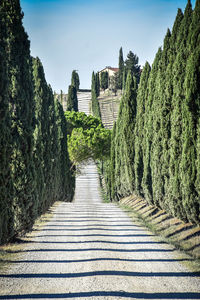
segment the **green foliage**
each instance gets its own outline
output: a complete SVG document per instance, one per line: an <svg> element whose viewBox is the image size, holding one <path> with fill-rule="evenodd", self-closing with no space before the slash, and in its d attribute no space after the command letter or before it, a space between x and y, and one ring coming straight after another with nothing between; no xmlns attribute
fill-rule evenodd
<svg viewBox="0 0 200 300"><path fill-rule="evenodd" d="M71 80L71 86L74 86L78 92L80 84L79 76L76 70L73 70Z"/></svg>
<svg viewBox="0 0 200 300"><path fill-rule="evenodd" d="M94 72L92 74L92 83L91 88L92 104L92 108L91 106L92 113L95 117L100 118L101 116L101 114L99 104L97 97L99 96L100 92L99 79L99 75L97 72L96 76Z"/></svg>
<svg viewBox="0 0 200 300"><path fill-rule="evenodd" d="M119 89L122 89L123 85L123 80L124 66L123 51L121 46L119 53L119 68L118 81L118 85Z"/></svg>
<svg viewBox="0 0 200 300"><path fill-rule="evenodd" d="M115 92L115 96L119 87L119 73L117 72L112 76L110 78L110 82L109 89L111 89L114 94Z"/></svg>
<svg viewBox="0 0 200 300"><path fill-rule="evenodd" d="M130 70L132 76L135 76L137 84L139 83L140 77L140 66L138 64L139 60L138 56L131 51L130 50L127 56L127 59L125 61L125 75L126 73L125 77L127 78L127 75Z"/></svg>
<svg viewBox="0 0 200 300"><path fill-rule="evenodd" d="M108 72L106 71L101 73L100 83L100 87L104 90L108 88L108 83L109 79Z"/></svg>
<svg viewBox="0 0 200 300"><path fill-rule="evenodd" d="M72 111L78 111L78 103L77 92L76 88L72 85L70 85L68 89L67 107L67 110Z"/></svg>
<svg viewBox="0 0 200 300"><path fill-rule="evenodd" d="M91 158L95 160L99 159L101 160L109 156L110 152L110 130L104 128L100 120L92 116L88 116L82 112L65 112L65 116L70 128L70 132L71 132L68 136L68 147L70 158L73 162L74 165L78 165L82 162Z"/></svg>

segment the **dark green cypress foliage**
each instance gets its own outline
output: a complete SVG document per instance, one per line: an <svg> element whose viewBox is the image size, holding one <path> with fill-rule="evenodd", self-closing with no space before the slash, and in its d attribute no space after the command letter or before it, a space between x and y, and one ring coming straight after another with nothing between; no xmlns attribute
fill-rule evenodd
<svg viewBox="0 0 200 300"><path fill-rule="evenodd" d="M70 85L68 89L67 107L67 110L70 111L78 111L78 103L77 92L76 88L72 85Z"/></svg>
<svg viewBox="0 0 200 300"><path fill-rule="evenodd" d="M94 72L92 74L92 80L91 91L92 101L92 105L91 110L92 108L92 113L95 117L100 118L101 118L101 114L99 104L97 97L98 92L97 87L97 78Z"/></svg>
<svg viewBox="0 0 200 300"><path fill-rule="evenodd" d="M115 199L116 190L115 183L115 146L116 148L115 143L116 127L116 122L115 121L113 127L112 131L111 140L111 145L110 162L110 181L111 179L110 187L111 191L110 192L110 199L113 200Z"/></svg>
<svg viewBox="0 0 200 300"><path fill-rule="evenodd" d="M80 84L79 76L76 70L73 70L72 73L71 81L71 85L75 87L78 92Z"/></svg>
<svg viewBox="0 0 200 300"><path fill-rule="evenodd" d="M100 94L100 85L99 74L97 71L95 80L96 90L96 96L97 98Z"/></svg>
<svg viewBox="0 0 200 300"><path fill-rule="evenodd" d="M144 122L145 108L146 103L148 94L148 81L151 68L148 62L147 61L143 69L138 90L137 99L137 112L135 130L134 134L135 136L135 157L134 161L135 175L135 192L139 195L143 195L142 187L141 186L143 175L143 171L144 167L143 164L144 136L145 126Z"/></svg>
<svg viewBox="0 0 200 300"><path fill-rule="evenodd" d="M125 196L133 192L134 188L135 177L134 170L134 164L133 166L135 152L134 148L134 144L135 138L133 132L134 132L136 112L136 82L129 71L127 78L126 85L126 89L123 97L120 104L119 113L116 125L116 136L115 143L116 147L115 160L115 180L117 189L116 190L117 197Z"/></svg>
<svg viewBox="0 0 200 300"><path fill-rule="evenodd" d="M14 221L12 207L13 185L10 166L11 160L11 147L12 143L11 128L11 121L9 111L8 83L7 61L6 58L6 17L4 11L4 7L0 4L0 244L6 242L13 234L13 223Z"/></svg>
<svg viewBox="0 0 200 300"><path fill-rule="evenodd" d="M182 175L180 169L182 153L182 138L183 132L182 123L183 109L185 98L183 86L185 77L186 64L189 54L187 43L190 25L192 20L192 8L189 0L185 10L183 19L181 23L177 37L177 53L176 58L173 65L173 94L172 101L171 124L170 154L169 169L169 191L168 189L170 208L173 214L181 218L185 218L185 211L182 204L182 190L181 185Z"/></svg>
<svg viewBox="0 0 200 300"><path fill-rule="evenodd" d="M57 101L56 101L55 105L57 118L58 136L58 143L59 147L58 158L58 166L60 182L59 183L59 189L60 191L59 196L59 200L67 201L71 201L73 198L74 191L75 187L75 179L74 174L70 171L71 165L69 158L67 146L67 124L63 109L61 104Z"/></svg>
<svg viewBox="0 0 200 300"><path fill-rule="evenodd" d="M45 167L44 156L49 153L45 153L44 145L44 141L48 136L45 131L45 124L47 121L48 115L46 115L46 110L45 103L46 101L47 87L45 83L44 72L39 58L32 59L33 71L34 94L35 98L35 109L36 125L34 135L34 141L35 139L34 148L34 152L35 167L37 171L36 184L37 194L38 210L38 214L40 214L44 211L42 202L44 201L46 194L45 185L46 187L45 180L45 171L44 173Z"/></svg>
<svg viewBox="0 0 200 300"><path fill-rule="evenodd" d="M30 44L27 35L24 30L22 23L23 14L21 12L20 4L18 0L10 1L2 0L1 5L5 10L4 11L6 17L7 43L7 58L9 83L8 90L10 102L12 119L12 133L13 137L12 152L12 177L14 184L13 205L15 222L14 225L14 231L25 230L31 228L34 219L37 213L37 208L35 205L35 173L33 161L33 142L34 120L34 103L32 79L32 70L30 52Z"/></svg>
<svg viewBox="0 0 200 300"><path fill-rule="evenodd" d="M151 165L152 157L151 152L152 154L152 150L153 130L154 132L153 123L153 117L155 113L154 108L155 110L154 103L154 95L156 92L156 79L158 74L160 61L161 60L162 52L161 48L159 48L152 66L152 68L149 79L148 84L148 89L149 93L147 97L145 108L144 122L145 126L144 135L143 166L144 168L142 182L142 186L145 198L149 203L153 203L152 181L152 172Z"/></svg>
<svg viewBox="0 0 200 300"><path fill-rule="evenodd" d="M109 72L105 71L101 73L100 78L101 76L100 81L100 86L102 90L103 88L104 92L106 88L107 89L109 85L109 78L108 73Z"/></svg>
<svg viewBox="0 0 200 300"><path fill-rule="evenodd" d="M187 44L188 52L188 58L185 71L184 92L185 99L182 103L182 151L180 167L181 181L182 203L187 219L193 222L199 222L199 210L200 204L199 199L199 194L195 187L195 181L197 177L198 171L196 168L196 162L199 159L198 154L198 136L197 131L200 114L199 115L200 107L200 87L199 83L200 75L199 63L200 59L200 13L200 2L197 3L193 12L188 39L191 42ZM198 27L198 33L196 30Z"/></svg>
<svg viewBox="0 0 200 300"><path fill-rule="evenodd" d="M165 184L165 180L168 175L168 168L164 169L164 160L165 162L168 155L168 143L170 135L170 113L171 99L167 98L165 94L166 80L167 82L166 73L166 69L169 63L170 45L171 34L169 30L168 30L164 40L164 45L162 55L160 61L156 79L156 89L154 94L153 103L153 109L154 113L153 118L153 131L152 150L151 154L152 158L151 160L152 176L153 198L154 203L160 207L164 208L164 198L165 190L164 192Z"/></svg>
<svg viewBox="0 0 200 300"><path fill-rule="evenodd" d="M130 50L127 56L127 59L125 61L125 72L126 76L125 77L127 78L128 71L130 71L133 77L134 76L135 76L137 84L139 83L140 77L140 66L138 64L139 60L138 56L131 51Z"/></svg>
<svg viewBox="0 0 200 300"><path fill-rule="evenodd" d="M170 40L170 48L168 52L168 56L167 58L168 64L166 68L165 75L165 79L162 84L163 88L162 88L164 100L164 104L163 111L165 118L163 118L163 121L166 122L166 133L164 136L162 145L163 149L162 158L161 156L162 162L162 170L161 172L164 179L164 206L167 210L171 206L170 199L169 181L170 175L169 167L170 155L170 149L171 127L171 116L172 108L173 86L173 65L176 58L177 52L177 39L183 16L181 9L178 9L177 15L173 26L172 33Z"/></svg>
<svg viewBox="0 0 200 300"><path fill-rule="evenodd" d="M118 80L118 85L119 89L122 89L123 85L123 78L124 66L123 51L121 46L119 53L119 65Z"/></svg>

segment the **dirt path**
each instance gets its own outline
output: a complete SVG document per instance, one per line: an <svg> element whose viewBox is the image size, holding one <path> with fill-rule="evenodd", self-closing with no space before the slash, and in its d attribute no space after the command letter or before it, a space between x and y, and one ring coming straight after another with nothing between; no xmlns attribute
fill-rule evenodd
<svg viewBox="0 0 200 300"><path fill-rule="evenodd" d="M134 299L200 299L200 280L195 273L186 270L184 266L180 264L176 251L170 246L158 242L152 234L145 229L132 223L127 215L114 204L105 204L101 202L99 191L98 178L95 166L91 164L86 167L84 174L77 179L77 189L74 203L62 203L54 208L54 216L46 224L43 230L37 232L36 236L29 240L33 241L21 252L17 261L11 261L11 266L8 272L0 275L0 299Z"/></svg>

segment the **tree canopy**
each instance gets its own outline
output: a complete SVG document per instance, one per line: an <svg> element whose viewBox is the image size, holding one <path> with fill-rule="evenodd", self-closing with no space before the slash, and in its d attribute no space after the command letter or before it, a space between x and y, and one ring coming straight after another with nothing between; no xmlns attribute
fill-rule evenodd
<svg viewBox="0 0 200 300"><path fill-rule="evenodd" d="M91 158L95 160L99 159L103 160L105 157L109 157L110 153L110 145L111 133L109 129L105 129L100 119L94 117L90 115L88 116L82 112L74 112L67 111L65 114L68 126L68 149L70 158L74 165L78 165L82 162Z"/></svg>

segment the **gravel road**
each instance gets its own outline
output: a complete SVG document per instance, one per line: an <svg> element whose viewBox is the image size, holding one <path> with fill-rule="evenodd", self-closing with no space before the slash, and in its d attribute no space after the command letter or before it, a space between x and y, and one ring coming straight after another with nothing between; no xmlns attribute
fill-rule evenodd
<svg viewBox="0 0 200 300"><path fill-rule="evenodd" d="M77 178L77 188L74 203L62 203L53 207L54 215L37 234L30 239L31 243L20 254L17 261L12 261L9 270L5 273L0 275L0 299L135 299L200 299L200 279L197 274L191 272L185 268L179 260L177 252L172 247L157 241L155 237L145 229L133 223L126 214L117 205L102 203L99 191L99 182L95 165L91 163L85 167L83 174Z"/></svg>

